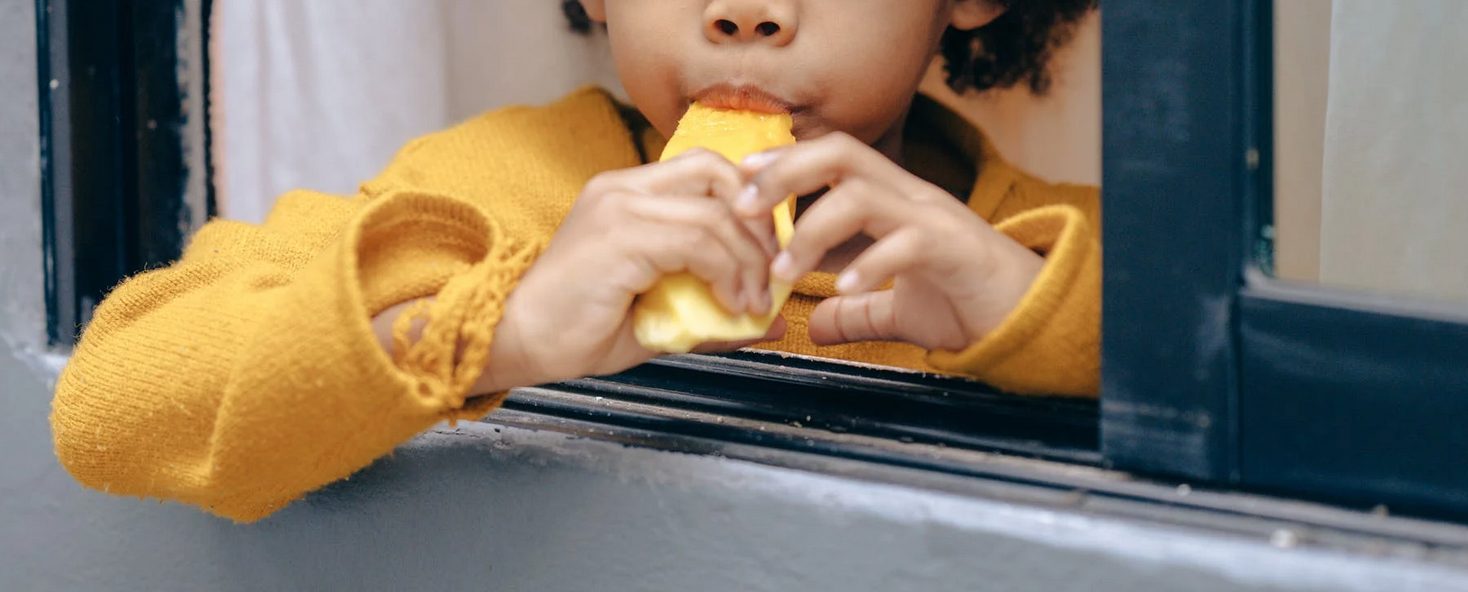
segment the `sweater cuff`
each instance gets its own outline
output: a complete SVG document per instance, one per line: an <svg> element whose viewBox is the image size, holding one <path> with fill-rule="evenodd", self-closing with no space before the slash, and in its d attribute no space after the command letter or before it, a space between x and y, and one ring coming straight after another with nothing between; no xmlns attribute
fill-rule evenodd
<svg viewBox="0 0 1468 592"><path fill-rule="evenodd" d="M514 239L480 209L457 199L422 193L397 193L384 196L366 212L348 243L355 245L357 279L367 320L396 304L430 296L435 298L410 307L394 322L390 361L408 385L412 396L446 419L478 418L496 407L504 394L476 398L466 407L467 394L486 366L495 328L500 321L509 292L532 262L535 252L530 245ZM410 338L409 328L417 320L426 321L416 340Z"/></svg>
<svg viewBox="0 0 1468 592"><path fill-rule="evenodd" d="M995 228L1024 246L1045 255L1045 266L1017 307L992 333L962 351L931 351L927 362L940 370L971 375L1007 391L1019 393L1094 396L1099 387L1100 246L1083 213L1073 206L1057 205L1031 210L998 224Z"/></svg>

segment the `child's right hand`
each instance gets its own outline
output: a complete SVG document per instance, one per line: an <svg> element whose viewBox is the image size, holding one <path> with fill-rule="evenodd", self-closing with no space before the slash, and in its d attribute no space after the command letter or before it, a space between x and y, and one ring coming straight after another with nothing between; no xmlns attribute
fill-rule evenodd
<svg viewBox="0 0 1468 592"><path fill-rule="evenodd" d="M631 313L633 300L667 274L688 271L709 283L720 302L731 311L763 312L770 308L767 273L778 247L771 224L744 221L731 208L743 184L743 177L734 164L709 151L696 150L671 160L598 175L588 183L545 250L527 272L509 298L495 338L485 378L495 390L619 372L656 356L635 340ZM698 351L733 349L750 343L707 345ZM765 339L777 338L785 326L779 321Z"/></svg>

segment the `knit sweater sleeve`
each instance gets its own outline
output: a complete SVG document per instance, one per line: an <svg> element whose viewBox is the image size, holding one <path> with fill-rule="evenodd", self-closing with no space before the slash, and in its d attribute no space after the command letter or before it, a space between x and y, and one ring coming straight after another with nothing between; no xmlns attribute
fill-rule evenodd
<svg viewBox="0 0 1468 592"><path fill-rule="evenodd" d="M117 287L99 307L58 381L51 419L59 461L83 484L112 493L179 500L240 521L257 520L313 489L350 474L437 421L480 415L498 403L499 396L466 401L467 388L477 378L500 307L513 280L527 264L529 250L477 207L442 195L404 191L367 199L297 192L284 196L263 226L216 220L200 229L177 264L136 276ZM404 299L439 294L421 339L393 357L382 349L369 323L372 315ZM453 351L462 338L466 354L455 364Z"/></svg>
<svg viewBox="0 0 1468 592"><path fill-rule="evenodd" d="M1023 245L1045 255L1045 266L1019 305L994 332L962 351L930 351L927 361L937 369L970 375L1015 393L1095 396L1099 390L1100 368L1101 247L1099 237L1099 199L1095 188L1076 186L1055 186L1029 180L1015 185L993 217L996 229Z"/></svg>
<svg viewBox="0 0 1468 592"><path fill-rule="evenodd" d="M502 305L542 244L547 242L586 181L599 171L635 165L638 156L614 103L601 90L585 89L547 107L502 109L409 144L386 170L351 199L300 191L284 195L263 225L213 220L195 235L179 262L122 282L99 306L57 383L51 419L58 459L81 483L110 493L178 500L239 521L256 521L322 485L344 478L438 421L482 416L500 403L502 394L466 398L485 364ZM413 313L426 323L416 342L407 340L409 322L399 318L397 340L389 355L370 326L375 315L399 303L434 295L432 307Z"/></svg>

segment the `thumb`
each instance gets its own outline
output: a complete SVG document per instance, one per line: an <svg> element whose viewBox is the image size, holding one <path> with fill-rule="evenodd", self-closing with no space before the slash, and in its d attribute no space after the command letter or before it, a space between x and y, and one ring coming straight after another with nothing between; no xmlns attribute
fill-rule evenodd
<svg viewBox="0 0 1468 592"><path fill-rule="evenodd" d="M812 342L818 345L833 345L859 341L896 340L900 338L895 320L892 290L871 292L830 298L822 302L813 310L809 319L809 331Z"/></svg>

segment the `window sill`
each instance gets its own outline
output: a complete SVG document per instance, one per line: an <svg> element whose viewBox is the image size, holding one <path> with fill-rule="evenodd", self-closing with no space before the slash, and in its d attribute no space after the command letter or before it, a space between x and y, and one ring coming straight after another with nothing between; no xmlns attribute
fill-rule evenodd
<svg viewBox="0 0 1468 592"><path fill-rule="evenodd" d="M786 397L789 392L748 393L734 402L685 384L677 390L650 386L648 375L641 378L598 379L514 391L504 408L487 418L488 424L554 432L629 446L717 457L874 482L1157 525L1177 526L1243 537L1281 547L1312 547L1384 557L1411 557L1468 568L1468 525L1387 515L1381 508L1356 509L1233 491L1210 490L1199 484L1154 479L1106 469L1095 450L1040 445L1035 442L971 436L961 442L946 439L942 431L921 432L922 436L893 438L888 434L859 433L816 416L790 419L801 412L797 399L784 414L759 414L740 407L739 403ZM701 366L698 360L673 357L653 374ZM705 397L724 402L724 406L707 405Z"/></svg>

